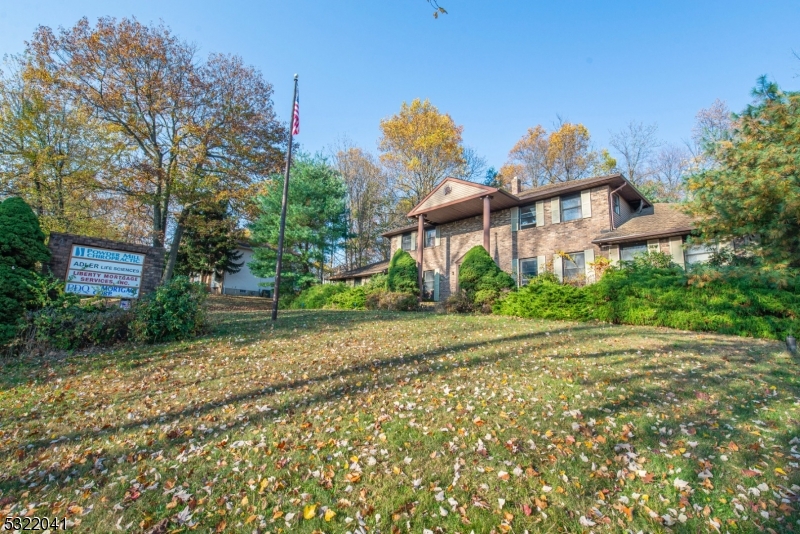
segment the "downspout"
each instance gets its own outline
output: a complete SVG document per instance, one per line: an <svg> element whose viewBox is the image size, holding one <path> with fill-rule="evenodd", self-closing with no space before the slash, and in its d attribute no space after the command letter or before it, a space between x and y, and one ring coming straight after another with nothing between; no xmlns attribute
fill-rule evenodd
<svg viewBox="0 0 800 534"><path fill-rule="evenodd" d="M611 231L616 229L614 222L613 213L613 195L617 192L624 188L628 184L626 182L615 190L609 192L608 199L609 213L610 217L610 221Z"/></svg>

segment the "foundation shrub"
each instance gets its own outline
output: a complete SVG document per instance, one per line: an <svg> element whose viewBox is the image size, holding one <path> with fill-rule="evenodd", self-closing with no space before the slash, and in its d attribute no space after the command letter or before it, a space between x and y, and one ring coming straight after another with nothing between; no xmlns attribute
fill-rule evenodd
<svg viewBox="0 0 800 534"><path fill-rule="evenodd" d="M392 257L389 265L386 283L386 288L392 292L408 293L414 295L419 295L418 278L418 271L416 261L409 253L399 248Z"/></svg>
<svg viewBox="0 0 800 534"><path fill-rule="evenodd" d="M417 296L410 293L388 291L384 290L376 290L366 294L365 303L366 308L372 310L411 311L416 311L419 307Z"/></svg>
<svg viewBox="0 0 800 534"><path fill-rule="evenodd" d="M204 332L207 325L204 305L207 295L203 284L191 282L186 276L177 276L166 284L158 287L155 291L140 299L134 308L134 318L131 328L132 340L149 343L189 339Z"/></svg>
<svg viewBox="0 0 800 534"><path fill-rule="evenodd" d="M464 291L458 291L450 296L444 301L443 306L446 313L472 313L475 309L475 304L472 299L470 299Z"/></svg>
<svg viewBox="0 0 800 534"><path fill-rule="evenodd" d="M303 291L292 300L289 306L290 309L320 309L330 304L331 300L335 295L348 291L348 285L341 283L335 283L331 284L318 284L310 287Z"/></svg>
<svg viewBox="0 0 800 534"><path fill-rule="evenodd" d="M366 305L366 291L364 287L355 287L353 288L349 288L345 291L334 294L329 300L327 307L338 309L346 309L350 310L365 309Z"/></svg>

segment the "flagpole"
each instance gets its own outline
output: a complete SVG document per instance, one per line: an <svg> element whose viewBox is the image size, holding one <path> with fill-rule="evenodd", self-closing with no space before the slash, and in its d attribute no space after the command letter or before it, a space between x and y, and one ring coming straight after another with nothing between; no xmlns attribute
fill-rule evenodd
<svg viewBox="0 0 800 534"><path fill-rule="evenodd" d="M289 181L293 139L293 127L295 112L295 105L297 100L298 82L298 75L294 74L294 93L292 101L292 112L290 116L288 147L283 188L281 212L277 253L276 269L273 294L271 320L277 322L281 273L286 217L287 210Z"/></svg>

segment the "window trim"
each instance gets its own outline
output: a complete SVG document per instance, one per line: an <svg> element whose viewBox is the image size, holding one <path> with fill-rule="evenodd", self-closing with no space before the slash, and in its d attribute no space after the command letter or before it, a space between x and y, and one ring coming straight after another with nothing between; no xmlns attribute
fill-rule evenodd
<svg viewBox="0 0 800 534"><path fill-rule="evenodd" d="M518 227L520 230L535 227L538 225L536 209L536 204L532 203L518 208ZM533 216L533 222L529 223L523 224L522 219L524 210L528 210Z"/></svg>
<svg viewBox="0 0 800 534"><path fill-rule="evenodd" d="M518 283L519 287L525 286L529 283L530 279L538 275L538 257L534 256L535 257L521 258L518 261ZM529 261L533 261L535 266L535 270L533 273L533 275L527 278L523 278L523 262L527 262Z"/></svg>
<svg viewBox="0 0 800 534"><path fill-rule="evenodd" d="M560 222L568 222L578 220L583 218L582 201L581 191L570 195L564 195L559 198L560 210ZM565 200L577 199L577 206L571 207L565 209ZM573 218L567 219L564 214L568 210L572 211L577 209L578 216Z"/></svg>

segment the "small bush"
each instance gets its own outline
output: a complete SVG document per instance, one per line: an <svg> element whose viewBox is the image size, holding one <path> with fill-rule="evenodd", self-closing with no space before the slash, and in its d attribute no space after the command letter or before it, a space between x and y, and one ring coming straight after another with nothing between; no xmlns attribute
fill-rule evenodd
<svg viewBox="0 0 800 534"><path fill-rule="evenodd" d="M349 288L345 291L334 294L329 300L328 307L339 309L358 310L365 309L367 295L364 287L355 287L353 288Z"/></svg>
<svg viewBox="0 0 800 534"><path fill-rule="evenodd" d="M447 298L443 304L444 310L448 313L470 313L474 311L475 305L473 301L467 295L465 291L458 291Z"/></svg>
<svg viewBox="0 0 800 534"><path fill-rule="evenodd" d="M379 273L370 277L370 278L363 286L366 292L369 292L373 290L379 289L388 290L388 274Z"/></svg>
<svg viewBox="0 0 800 534"><path fill-rule="evenodd" d="M671 255L660 251L649 251L635 255L632 262L628 262L630 267L637 269L645 269L649 268L656 269L667 269L675 266Z"/></svg>
<svg viewBox="0 0 800 534"><path fill-rule="evenodd" d="M131 327L133 340L145 342L158 342L189 339L203 332L207 326L204 305L207 295L203 284L191 282L186 276L177 276L166 284L159 287L152 293L139 300L134 309L134 319Z"/></svg>
<svg viewBox="0 0 800 534"><path fill-rule="evenodd" d="M508 274L500 269L485 249L481 246L475 246L466 253L459 270L459 285L471 299L474 299L477 292L489 290L494 292L496 298L502 291L514 289L516 284L513 278Z"/></svg>
<svg viewBox="0 0 800 534"><path fill-rule="evenodd" d="M567 284L562 284L547 275L535 277L529 281L528 285L516 292L510 293L495 303L494 312L503 315L511 315L520 317L562 320L589 320L592 316L590 307L585 295L585 289Z"/></svg>
<svg viewBox="0 0 800 534"><path fill-rule="evenodd" d="M399 248L392 257L389 265L387 279L387 288L389 291L407 293L415 295L419 295L418 276L418 271L416 262L409 253Z"/></svg>
<svg viewBox="0 0 800 534"><path fill-rule="evenodd" d="M419 307L417 296L409 293L395 292L380 290L376 290L366 294L365 305L366 309L375 310L408 311L416 311Z"/></svg>
<svg viewBox="0 0 800 534"><path fill-rule="evenodd" d="M341 283L334 283L330 284L320 284L312 286L302 292L293 299L289 306L292 309L320 309L329 304L332 297L340 293L348 291L348 285Z"/></svg>

